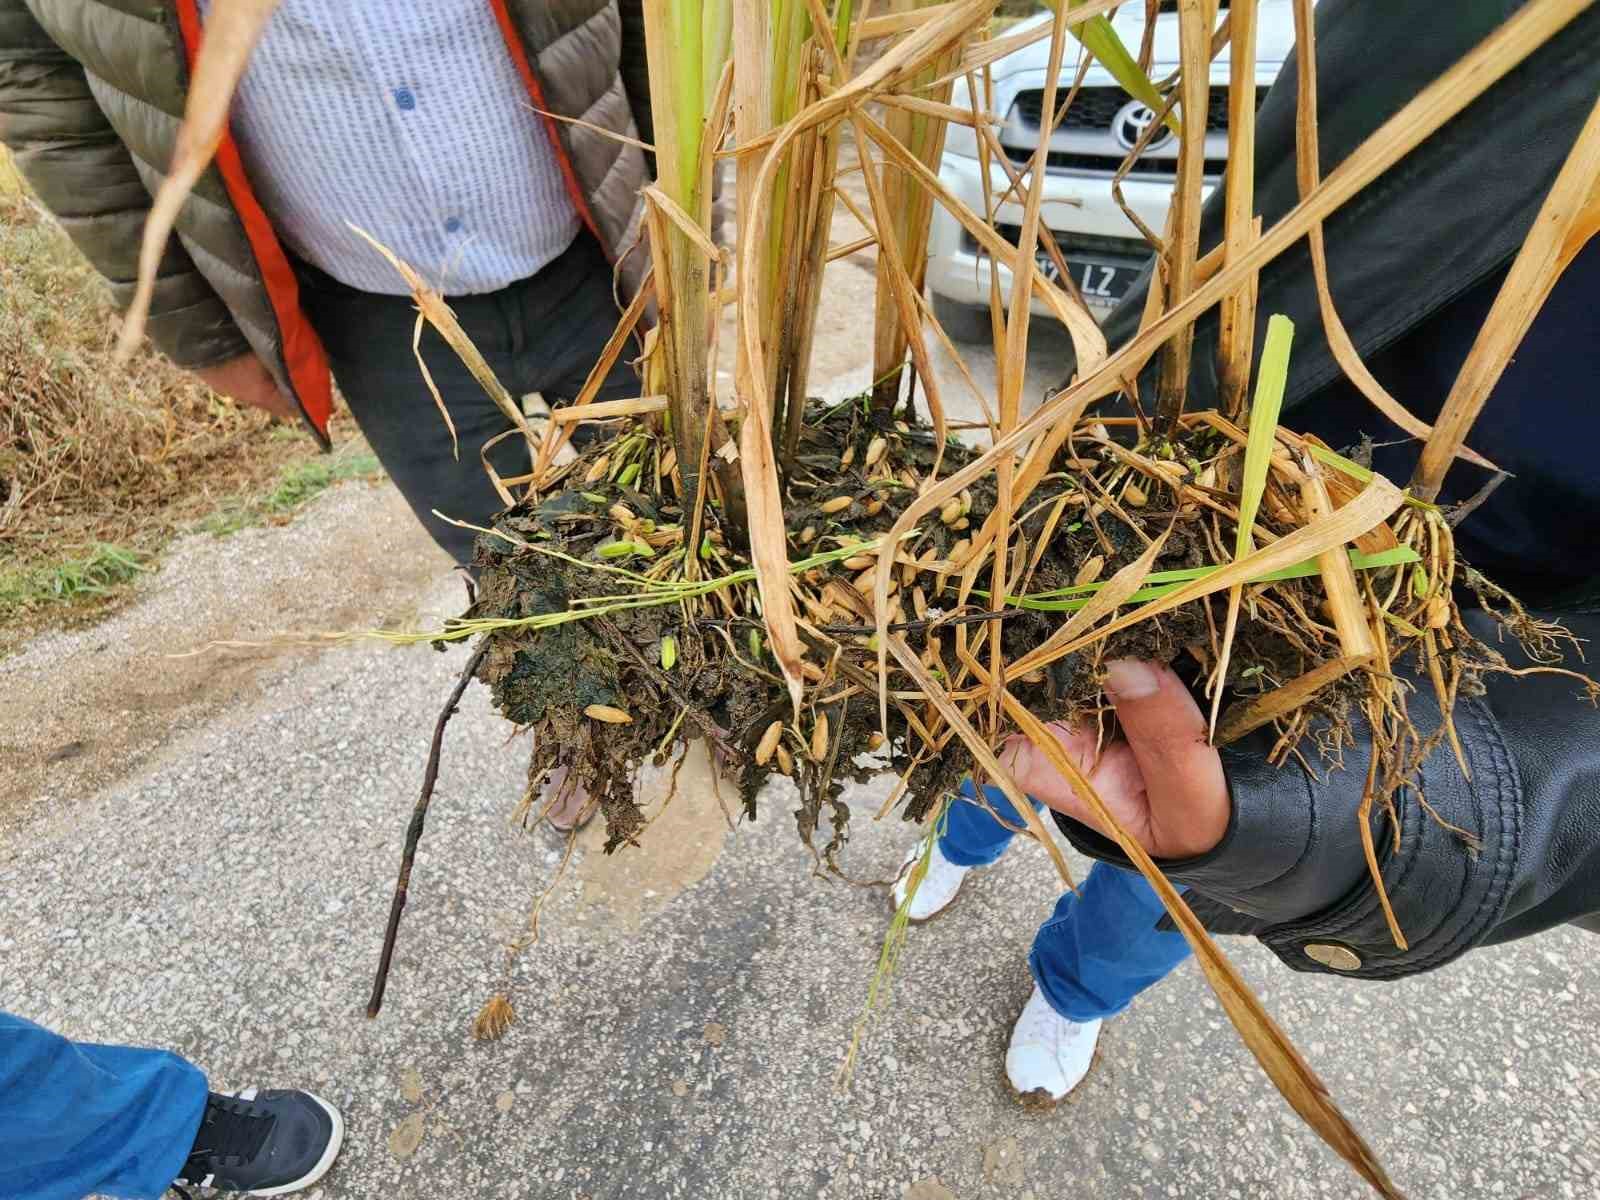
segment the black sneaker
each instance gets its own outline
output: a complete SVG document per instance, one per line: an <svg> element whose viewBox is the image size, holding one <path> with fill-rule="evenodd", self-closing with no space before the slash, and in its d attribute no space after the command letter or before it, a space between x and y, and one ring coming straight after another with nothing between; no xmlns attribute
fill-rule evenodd
<svg viewBox="0 0 1600 1200"><path fill-rule="evenodd" d="M210 1093L193 1148L176 1182L257 1196L279 1196L311 1186L325 1175L340 1150L345 1132L339 1111L315 1095L301 1091L246 1089L234 1095Z"/></svg>

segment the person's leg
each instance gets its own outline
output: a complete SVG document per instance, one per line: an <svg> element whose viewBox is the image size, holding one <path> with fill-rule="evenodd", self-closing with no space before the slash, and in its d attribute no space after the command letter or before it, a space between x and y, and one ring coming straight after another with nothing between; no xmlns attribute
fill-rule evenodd
<svg viewBox="0 0 1600 1200"><path fill-rule="evenodd" d="M1192 953L1183 935L1156 928L1166 909L1141 874L1096 862L1076 895L1069 891L1060 897L1053 916L1038 929L1028 963L1038 985L1052 1009L1067 1019L1082 1022L1105 1018L1122 1012L1137 994L1164 978Z"/></svg>
<svg viewBox="0 0 1600 1200"><path fill-rule="evenodd" d="M960 786L960 798L951 804L938 847L945 859L955 865L969 868L990 865L999 859L1025 821L999 787L986 786L983 792L987 807L976 799L977 792L969 777ZM1036 810L1041 806L1033 801Z"/></svg>
<svg viewBox="0 0 1600 1200"><path fill-rule="evenodd" d="M911 900L908 916L914 923L928 920L954 901L969 870L997 862L1024 821L998 787L985 787L983 804L970 777L961 784L959 798L951 804L938 837L927 857L926 869ZM922 858L926 840L921 840L908 850L895 886L891 891L891 903L897 911L906 901L915 863Z"/></svg>
<svg viewBox="0 0 1600 1200"><path fill-rule="evenodd" d="M75 1043L18 1017L0 1012L0 1196L48 1200L77 1200L92 1193L143 1200L160 1196L178 1176L189 1155L206 1106L207 1082L203 1072L174 1054L164 1051Z"/></svg>
<svg viewBox="0 0 1600 1200"><path fill-rule="evenodd" d="M1123 1011L1137 994L1164 978L1191 953L1183 936L1156 928L1165 908L1141 875L1097 862L1077 892L1062 895L1051 918L1039 929L1028 961L1036 986L1014 1028L1006 1059L1007 1078L1026 1103L1053 1104L1071 1091L1088 1073L1103 1020Z"/></svg>
<svg viewBox="0 0 1600 1200"><path fill-rule="evenodd" d="M575 400L620 320L611 267L594 238L582 233L567 252L533 278L510 286L504 294L513 340L513 353L526 371L526 391L539 391L554 410ZM603 380L595 400L621 399L641 395L641 382L631 363L638 345L630 339Z"/></svg>
<svg viewBox="0 0 1600 1200"><path fill-rule="evenodd" d="M504 505L479 461L484 443L512 428L512 424L434 328L425 325L420 351L456 430L459 454L411 349L416 312L410 297L381 295L352 289L312 267L301 264L302 305L325 346L339 388L378 459L429 534L462 565L470 565L475 534L433 516L433 511L478 525L487 524ZM537 390L551 403L574 396L616 323L618 313L611 298L611 269L591 236L581 233L569 249L535 276L492 294L449 298L460 325L514 399ZM488 455L503 478L527 473L529 464L526 446L516 437L501 440ZM602 399L637 394L638 386L625 362L609 373ZM551 382L572 388L569 393L553 392Z"/></svg>

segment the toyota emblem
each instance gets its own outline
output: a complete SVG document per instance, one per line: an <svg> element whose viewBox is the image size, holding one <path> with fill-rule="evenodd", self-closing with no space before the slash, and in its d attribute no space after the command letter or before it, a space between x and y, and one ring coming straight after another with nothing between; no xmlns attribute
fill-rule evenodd
<svg viewBox="0 0 1600 1200"><path fill-rule="evenodd" d="M1119 145L1126 150L1133 150L1141 138L1157 118L1156 113L1142 102L1135 100L1126 104L1117 111L1111 124L1112 134ZM1150 137L1145 149L1156 149L1168 143L1173 136L1169 128L1163 127Z"/></svg>

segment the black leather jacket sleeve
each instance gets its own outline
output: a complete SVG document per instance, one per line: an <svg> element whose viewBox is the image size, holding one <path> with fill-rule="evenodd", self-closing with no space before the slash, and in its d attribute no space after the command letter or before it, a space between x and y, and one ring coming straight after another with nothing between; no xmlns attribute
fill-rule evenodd
<svg viewBox="0 0 1600 1200"><path fill-rule="evenodd" d="M1522 243L1600 89L1599 7L1583 12L1518 67L1331 216L1324 224L1331 295L1363 360L1392 344L1510 260ZM1324 177L1347 158L1389 117L1467 54L1527 0L1381 0L1320 0L1316 7L1320 166ZM1261 270L1255 343L1260 344L1272 314L1293 320L1296 332L1284 405L1286 418L1341 375L1325 334L1307 245L1303 240ZM1296 175L1296 58L1292 51L1257 115L1255 203L1266 229L1278 222L1300 199ZM1216 358L1220 309L1213 307L1196 322L1187 407L1197 410L1215 406L1220 384ZM1133 337L1141 323L1151 266L1104 322L1107 341L1115 349ZM1219 246L1224 232L1225 188L1218 185L1201 213L1201 250ZM1387 58L1382 71L1373 71L1371 47L1399 45L1416 52ZM1145 379L1153 387L1154 365Z"/></svg>
<svg viewBox="0 0 1600 1200"><path fill-rule="evenodd" d="M1233 816L1221 844L1203 856L1160 864L1172 880L1190 886L1192 906L1214 932L1254 933L1293 969L1379 979L1399 978L1444 965L1475 946L1511 940L1567 922L1600 929L1600 710L1588 701L1580 682L1567 676L1487 674L1485 695L1459 698L1453 716L1471 775L1464 775L1449 745L1441 745L1425 762L1416 786L1440 819L1430 816L1411 789L1397 797L1400 837L1377 805L1371 819L1384 885L1409 948L1401 951L1392 939L1365 861L1358 824L1369 750L1362 731L1340 768L1311 775L1292 761L1280 769L1267 765L1265 734L1223 751L1233 800ZM1058 822L1074 845L1091 856L1126 867L1127 861L1110 841L1059 815ZM1440 717L1430 685L1414 680L1408 708L1420 732L1437 729ZM1600 631L1600 615L1590 612L1559 618L1577 636L1593 644ZM1485 613L1467 613L1468 628L1488 644L1498 643L1497 631ZM1563 665L1595 679L1598 669L1569 653ZM1531 666L1514 645L1498 646L1515 667ZM1472 833L1475 846L1447 828L1447 823Z"/></svg>

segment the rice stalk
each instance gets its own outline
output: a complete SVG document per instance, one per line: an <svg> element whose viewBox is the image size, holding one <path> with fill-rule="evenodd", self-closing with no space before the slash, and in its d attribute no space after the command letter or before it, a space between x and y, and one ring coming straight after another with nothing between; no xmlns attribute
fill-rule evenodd
<svg viewBox="0 0 1600 1200"><path fill-rule="evenodd" d="M907 313L903 293L923 294L933 197L902 171L887 171L882 180L883 206L875 212L880 242L880 263L886 252L894 253L902 269L880 271L875 305L872 404L877 409L891 412L900 401L904 359L920 324L914 309ZM890 106L883 119L884 128L917 160L935 169L942 156L947 122L915 107L905 104ZM905 86L920 99L946 106L951 96L953 80L947 76L959 59L962 47L958 42L930 61ZM891 12L930 7L930 0L888 0ZM936 390L931 373L918 367L925 391Z"/></svg>
<svg viewBox="0 0 1600 1200"><path fill-rule="evenodd" d="M1313 224L1307 235L1320 314L1330 350L1342 371L1375 408L1399 428L1422 440L1432 435L1433 427L1416 417L1385 389L1362 361L1338 313L1329 288L1325 243L1321 222ZM1317 186L1320 171L1317 124L1316 39L1311 0L1294 0L1297 73L1296 151L1297 178L1302 197ZM1461 454L1480 466L1493 470L1493 464L1464 447Z"/></svg>
<svg viewBox="0 0 1600 1200"><path fill-rule="evenodd" d="M644 12L652 107L655 114L659 198L651 200L648 217L659 321L655 345L681 477L685 508L697 511L702 502L703 470L709 456L714 414L709 366L712 272L718 254L709 236L711 197L704 145L719 133L708 128L719 80L730 50L731 17L729 0L713 0L704 4L687 0L645 0ZM672 221L662 211L670 202L682 216Z"/></svg>
<svg viewBox="0 0 1600 1200"><path fill-rule="evenodd" d="M1169 212L1169 228L1161 261L1164 272L1163 302L1171 307L1187 299L1195 285L1204 166L1204 143L1209 96L1210 27L1206 23L1202 0L1178 0L1181 68L1177 98L1182 117L1173 197ZM1193 344L1193 325L1184 324L1162 347L1157 385L1157 429L1164 433L1172 431L1185 402Z"/></svg>
<svg viewBox="0 0 1600 1200"><path fill-rule="evenodd" d="M647 194L657 311L641 397L551 422L531 478L567 507L526 499L483 534L504 597L428 633L379 633L393 641L483 637L503 684L516 657L570 653L573 642L638 661L629 683L572 701L573 680L557 677L540 738L586 757L615 845L647 827L630 806L628 756L694 728L742 770L741 787L778 768L802 785L806 844L848 735L861 738L864 712L876 708L878 735L910 744L913 768L957 755L1003 789L1067 878L1060 851L993 751L1008 723L1021 727L1083 792L1087 787L1029 707L1043 668L1081 651L1091 669L1133 627L1202 629L1190 648L1212 674L1219 704L1247 583L1253 587L1249 628L1281 634L1300 670L1221 716L1220 737L1273 724L1280 762L1308 735L1311 704L1333 680L1359 687L1375 733L1368 801L1394 809L1394 787L1434 744L1410 727L1392 663L1417 655L1446 712L1463 683L1459 634L1448 600L1454 547L1422 478L1413 497L1276 423L1288 347L1279 321L1263 350L1248 433L1227 419L1249 386L1257 272L1303 236L1319 245L1320 223L1583 8L1581 0L1550 0L1520 9L1478 49L1417 97L1325 179L1301 166L1301 203L1264 231L1250 213L1248 131L1254 102L1254 3L1240 0L1220 29L1216 0L1179 0L1182 70L1158 91L1126 47L1106 42L1108 0L1060 5L1042 36L1051 37L1041 142L1028 172L1006 170L1025 217L1015 248L993 231L994 191L973 214L936 179L937 144L950 120L972 124L987 171L997 143L983 114L951 107L951 86L1022 43L981 37L993 0L861 10L842 0L772 0L737 6L646 0L652 93L665 122L656 143L661 179ZM1179 181L1143 328L1113 355L1073 291L1045 280L1035 249L1060 257L1038 218L1067 34L1073 34L1180 133ZM943 204L1011 276L1008 317L992 282L999 401L990 451L950 450L956 469L941 478L945 423L923 340L922 268L927 213ZM872 213L861 215L879 254L876 401L807 415L805 383L835 197L838 139L847 121L856 131ZM1298 1112L1381 1193L1394 1194L1381 1167L1149 858L1110 822L1108 827L1158 891L1250 1049ZM1507 295L1434 440L1446 465L1563 259L1600 222L1591 188L1572 187L1584 205L1517 263L1527 314ZM737 449L723 442L709 380L726 264L709 233L711 175L731 112L740 227L739 272L726 298L737 306ZM1231 43L1234 162L1223 246L1199 256L1198 223L1210 59ZM1079 378L1024 419L1021 392L1033 297L1062 319L1077 346ZM1196 317L1222 303L1225 413L1183 414L1186 359ZM1120 392L1160 353L1159 425L1118 441L1086 415L1089 405ZM710 669L753 687L734 731L721 730L692 699L691 680ZM925 383L938 446L927 458L908 453L925 432L893 421L907 350ZM614 437L567 469L551 471L553 446L579 421L624 421ZM791 467L821 420L852 482L837 488ZM1315 164L1313 60L1302 74L1300 158ZM1063 614L1025 654L1007 649L1001 633ZM868 30L895 41L859 73L857 51ZM557 602L532 603L549 576L572 588ZM1179 570L1157 570L1176 539L1189 539ZM1244 451L1237 493L1215 478ZM1208 599L1226 593L1230 615L1220 635ZM642 628L648 659L617 629ZM727 467L717 497L706 476ZM1177 510L1162 525L1158 496ZM450 324L441 302L426 318Z"/></svg>
<svg viewBox="0 0 1600 1200"><path fill-rule="evenodd" d="M930 864L934 847L947 828L948 816L955 799L946 796L937 812L929 821L929 830L923 841L920 854L910 866L905 898L897 907L884 936L863 1009L852 1026L851 1038L836 1078L836 1086L840 1092L848 1091L861 1045L871 1019L887 1004L891 984L907 939L910 927L910 910Z"/></svg>
<svg viewBox="0 0 1600 1200"><path fill-rule="evenodd" d="M1522 7L1473 50L1400 109L1238 259L1215 270L1187 299L1169 309L1095 369L1082 369L1077 381L1049 398L980 457L926 489L899 517L889 536L900 536L990 470L1001 457L1029 447L1036 437L1051 453L1032 450L1018 484L1021 489L1044 474L1060 439L1078 423L1088 406L1120 389L1122 379L1133 378L1173 331L1192 321L1303 237L1314 223L1325 219L1522 61L1587 7L1587 0L1550 0L1544 4Z"/></svg>
<svg viewBox="0 0 1600 1200"><path fill-rule="evenodd" d="M1255 150L1255 91L1257 10L1258 0L1241 0L1230 8L1228 151L1225 178L1224 260L1238 256L1260 233L1260 221L1254 214ZM1252 368L1256 318L1256 287L1254 277L1221 303L1217 366L1219 377L1219 409L1232 418L1244 407ZM1297 39L1297 56L1310 57L1313 51L1307 43ZM1304 97L1297 112L1304 112Z"/></svg>

